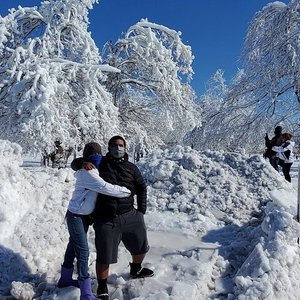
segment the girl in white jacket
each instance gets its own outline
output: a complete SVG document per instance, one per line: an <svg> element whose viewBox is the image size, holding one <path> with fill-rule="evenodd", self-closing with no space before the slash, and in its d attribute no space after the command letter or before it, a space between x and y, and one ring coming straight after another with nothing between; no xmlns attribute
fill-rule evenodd
<svg viewBox="0 0 300 300"><path fill-rule="evenodd" d="M275 146L271 149L277 153L276 155L279 159L283 161L282 169L284 176L287 181L291 182L290 171L292 165L294 161L294 150L295 142L291 140L292 138L292 134L288 133L284 133L282 136L284 143L280 146Z"/></svg>
<svg viewBox="0 0 300 300"><path fill-rule="evenodd" d="M69 242L67 246L61 270L61 276L58 283L58 287L75 286L80 288L81 293L80 300L92 300L97 299L93 294L91 288L91 282L89 276L88 269L89 247L88 249L87 233L90 221L89 215L93 212L95 205L98 193L121 198L129 196L131 192L127 188L105 182L99 175L98 168L101 161L101 148L99 144L92 142L85 145L83 153L83 157L85 161L93 163L96 168L91 170L82 169L75 172L76 181L75 184L75 189L70 200L66 217L68 229L70 235ZM77 263L78 281L72 279L74 258L76 257Z"/></svg>

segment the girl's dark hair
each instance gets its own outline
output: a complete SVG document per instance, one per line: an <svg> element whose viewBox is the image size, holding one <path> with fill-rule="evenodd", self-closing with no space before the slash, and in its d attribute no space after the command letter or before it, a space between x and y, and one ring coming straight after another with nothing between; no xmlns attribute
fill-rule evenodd
<svg viewBox="0 0 300 300"><path fill-rule="evenodd" d="M288 133L283 133L282 137L286 140L290 140L293 136L292 134Z"/></svg>
<svg viewBox="0 0 300 300"><path fill-rule="evenodd" d="M90 156L90 155L97 154L101 154L101 147L98 143L94 142L89 142L91 143L87 143L84 148L83 153L83 157L86 158Z"/></svg>

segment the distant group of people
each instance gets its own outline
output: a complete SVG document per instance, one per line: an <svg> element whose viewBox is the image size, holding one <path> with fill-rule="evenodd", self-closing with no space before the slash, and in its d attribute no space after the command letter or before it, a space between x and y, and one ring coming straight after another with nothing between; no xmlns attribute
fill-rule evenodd
<svg viewBox="0 0 300 300"><path fill-rule="evenodd" d="M109 139L107 156L102 156L101 147L98 143L92 142L85 145L82 157L73 160L71 164L72 169L76 171L75 175L76 179L74 191L67 210L66 218L70 238L65 252L64 259L61 269L61 274L57 287L75 286L80 288L80 300L109 299L107 283L109 272L109 265L117 262L118 252L118 247L121 241L132 256L132 261L129 265L131 278L141 278L154 276L154 272L150 269L142 267L142 263L149 248L144 217L147 206L147 195L145 182L137 166L129 161L126 151L126 140L120 136L115 136ZM95 242L97 255L96 262L96 272L98 284L96 297L92 291L88 267L89 250L87 236L88 228L92 223L95 231ZM78 281L72 278L75 257L77 261ZM134 204L136 196L136 209Z"/></svg>
<svg viewBox="0 0 300 300"><path fill-rule="evenodd" d="M279 167L281 167L285 178L287 181L291 182L290 170L292 165L294 161L294 151L295 143L292 139L292 134L288 133L283 133L282 130L283 130L281 126L276 126L274 132L274 136L270 139L267 133L265 137L265 142L266 150L264 154L264 157L269 159L271 165L279 172Z"/></svg>
<svg viewBox="0 0 300 300"><path fill-rule="evenodd" d="M51 160L52 168L59 168L57 169L65 168L67 165L68 160L72 153L76 154L75 153L74 149L71 147L67 148L69 149L64 149L61 144L62 143L58 140L54 142L54 149L51 153L47 153L47 151L44 152L42 156L42 165L45 166L50 166L50 162Z"/></svg>

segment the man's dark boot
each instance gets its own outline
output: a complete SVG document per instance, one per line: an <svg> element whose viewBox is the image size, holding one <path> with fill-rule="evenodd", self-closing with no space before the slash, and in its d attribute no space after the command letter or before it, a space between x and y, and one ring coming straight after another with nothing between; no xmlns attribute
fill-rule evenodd
<svg viewBox="0 0 300 300"><path fill-rule="evenodd" d="M151 270L147 268L142 268L141 264L131 263L130 264L130 274L132 278L137 278L152 277L154 274L155 273Z"/></svg>
<svg viewBox="0 0 300 300"><path fill-rule="evenodd" d="M103 300L109 300L108 290L107 283L107 279L102 279L104 280L98 280L97 294L97 298Z"/></svg>

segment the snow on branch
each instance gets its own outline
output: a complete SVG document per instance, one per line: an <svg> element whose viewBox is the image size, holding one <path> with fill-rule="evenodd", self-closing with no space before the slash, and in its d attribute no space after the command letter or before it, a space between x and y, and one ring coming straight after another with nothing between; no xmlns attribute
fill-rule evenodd
<svg viewBox="0 0 300 300"><path fill-rule="evenodd" d="M21 8L11 11L6 17L0 18L0 137L19 143L27 153L29 151L37 153L51 148L55 140L61 141L63 146L81 145L85 142L93 139L101 142L118 131L118 109L113 105L112 98L103 85L107 73L119 73L119 70L106 64L102 65L98 50L87 29L88 23L88 10L96 1L82 1L78 0L58 1L50 0L42 3L41 7L27 8Z"/></svg>
<svg viewBox="0 0 300 300"><path fill-rule="evenodd" d="M128 29L122 38L118 39L115 43L111 42L106 44L103 50L103 58L105 62L121 70L120 74L109 74L106 83L107 88L113 95L115 105L119 107L122 120L128 122L123 126L132 133L137 132L143 136L148 136L148 141L155 141L156 145L172 144L176 140L179 144L186 130L190 130L197 122L198 114L195 102L195 93L189 84L193 74L192 63L194 58L190 46L184 44L181 38L181 33L163 26L150 22L145 18ZM143 128L135 128L141 127L139 119L143 120ZM131 125L127 124L130 119ZM145 134L141 134L144 129Z"/></svg>
<svg viewBox="0 0 300 300"><path fill-rule="evenodd" d="M234 84L228 94L228 100L234 102L238 105L247 101L252 106L252 120L268 117L282 118L282 115L290 115L289 107L292 107L300 113L300 85L299 74L300 66L299 59L300 53L299 34L300 22L299 15L300 5L299 1L291 1L288 5L277 1L267 5L259 12L254 17L249 27L244 44L243 55L243 66L244 72Z"/></svg>

